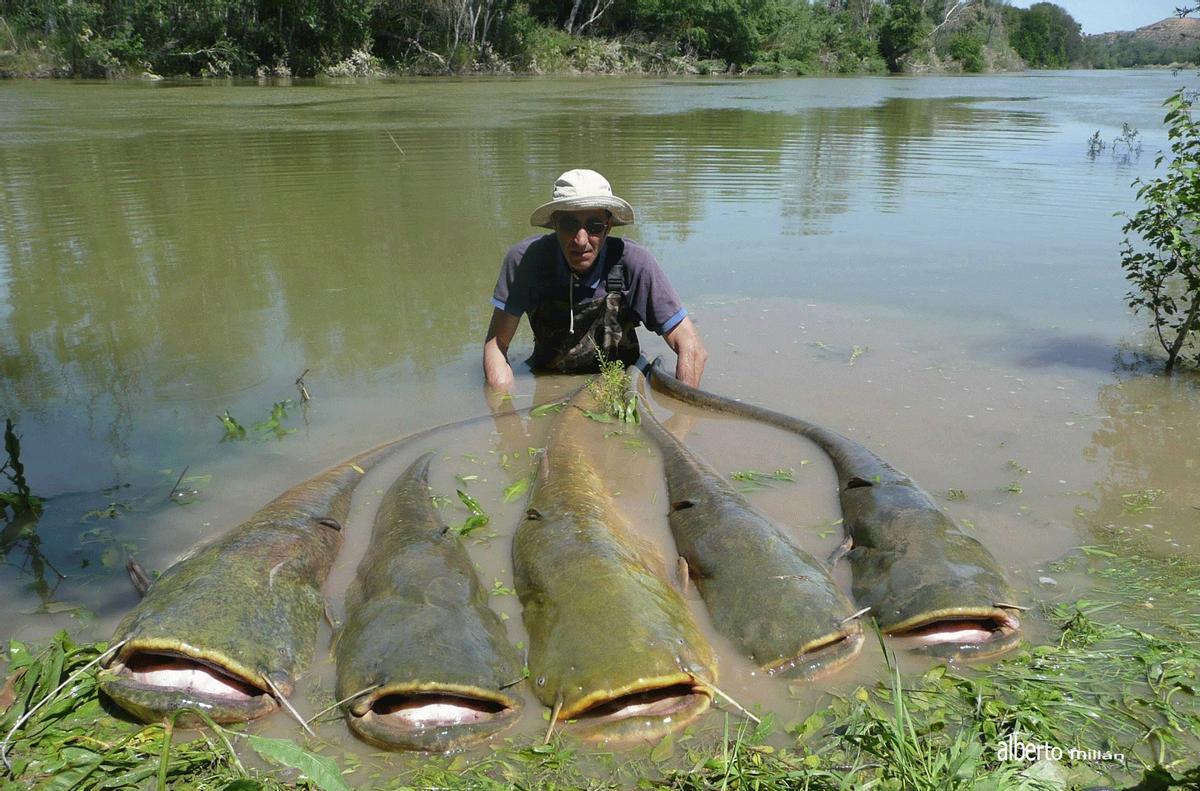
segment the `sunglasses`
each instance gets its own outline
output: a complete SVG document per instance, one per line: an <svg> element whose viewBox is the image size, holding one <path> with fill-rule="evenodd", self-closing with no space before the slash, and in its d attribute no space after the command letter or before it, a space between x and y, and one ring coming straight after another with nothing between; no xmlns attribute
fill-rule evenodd
<svg viewBox="0 0 1200 791"><path fill-rule="evenodd" d="M607 230L609 224L604 219L593 217L581 223L579 219L572 215L561 215L557 218L556 226L559 231L572 235L577 234L580 228L584 228L589 236L599 236Z"/></svg>

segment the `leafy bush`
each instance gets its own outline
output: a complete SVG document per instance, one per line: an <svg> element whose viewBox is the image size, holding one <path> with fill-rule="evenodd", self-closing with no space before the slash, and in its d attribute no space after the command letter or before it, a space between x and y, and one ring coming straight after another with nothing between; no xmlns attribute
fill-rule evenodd
<svg viewBox="0 0 1200 791"><path fill-rule="evenodd" d="M1162 177L1147 182L1137 179L1138 198L1145 206L1129 218L1123 228L1126 238L1122 245L1122 266L1132 287L1126 298L1130 307L1137 311L1148 311L1152 317L1152 327L1167 356L1166 371L1171 372L1187 348L1197 352L1196 338L1200 336L1200 123L1192 116L1193 100L1181 89L1165 102L1168 111L1165 117L1173 157ZM1166 155L1160 154L1156 161L1156 167L1163 163ZM1129 236L1141 239L1143 244L1136 246ZM1200 364L1200 352L1191 361Z"/></svg>
<svg viewBox="0 0 1200 791"><path fill-rule="evenodd" d="M961 63L964 71L975 73L983 72L985 68L984 47L985 42L982 37L970 32L960 31L951 36L945 48L945 55Z"/></svg>

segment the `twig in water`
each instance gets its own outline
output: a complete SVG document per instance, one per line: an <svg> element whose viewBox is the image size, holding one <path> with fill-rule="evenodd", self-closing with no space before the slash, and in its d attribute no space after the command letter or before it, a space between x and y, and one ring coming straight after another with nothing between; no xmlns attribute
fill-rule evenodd
<svg viewBox="0 0 1200 791"><path fill-rule="evenodd" d="M23 714L0 743L0 758L8 770L12 772L12 765L8 758L8 748L14 735L31 717L34 713L89 669L101 662L110 654L120 649L128 641L123 639L73 673L63 682L40 701Z"/></svg>
<svg viewBox="0 0 1200 791"><path fill-rule="evenodd" d="M176 494L181 483L188 470L190 469L190 465L185 465L185 467L178 478L168 495L168 499L171 499Z"/></svg>
<svg viewBox="0 0 1200 791"><path fill-rule="evenodd" d="M275 697L297 721L309 735L316 737L315 732L310 728L308 724L282 693L274 683L267 675L262 676L270 690Z"/></svg>
<svg viewBox="0 0 1200 791"><path fill-rule="evenodd" d="M562 707L563 701L560 696L556 701L551 713L549 725L544 738L543 744L549 744L553 733L553 728L556 723Z"/></svg>
<svg viewBox="0 0 1200 791"><path fill-rule="evenodd" d="M380 687L380 684L375 684L338 701L317 713L307 721L307 724L311 724L327 713L348 702L371 692Z"/></svg>
<svg viewBox="0 0 1200 791"><path fill-rule="evenodd" d="M295 385L297 386L302 402L307 402L311 400L311 396L304 383L304 378L310 369L306 368L302 374L295 380Z"/></svg>
<svg viewBox="0 0 1200 791"><path fill-rule="evenodd" d="M1021 611L1028 611L1030 608L1026 606L1022 606L1014 603L1000 602L995 602L994 606L999 608L1016 610Z"/></svg>
<svg viewBox="0 0 1200 791"><path fill-rule="evenodd" d="M390 131L385 130L391 141L398 150L403 156L406 156L404 149L399 145L395 138Z"/></svg>
<svg viewBox="0 0 1200 791"><path fill-rule="evenodd" d="M693 677L693 680L700 685L711 690L723 699L732 705L755 724L761 724L761 719L749 711L730 696L715 685L708 681L704 681Z"/></svg>

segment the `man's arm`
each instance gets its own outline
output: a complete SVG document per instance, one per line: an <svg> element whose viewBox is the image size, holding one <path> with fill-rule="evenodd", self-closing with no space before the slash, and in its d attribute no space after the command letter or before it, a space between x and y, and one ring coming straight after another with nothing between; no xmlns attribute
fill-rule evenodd
<svg viewBox="0 0 1200 791"><path fill-rule="evenodd" d="M699 387L707 358L707 352L690 317L686 316L663 337L667 344L677 355L675 375L678 380L694 387Z"/></svg>
<svg viewBox="0 0 1200 791"><path fill-rule="evenodd" d="M513 372L507 356L510 343L519 325L520 317L512 315L498 308L494 308L483 350L483 368L487 384L501 391L507 391L513 383Z"/></svg>

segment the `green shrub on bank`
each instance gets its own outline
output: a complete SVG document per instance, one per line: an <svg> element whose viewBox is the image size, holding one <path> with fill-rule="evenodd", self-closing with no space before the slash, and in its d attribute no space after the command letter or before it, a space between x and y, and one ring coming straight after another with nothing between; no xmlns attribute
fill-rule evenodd
<svg viewBox="0 0 1200 791"><path fill-rule="evenodd" d="M985 42L982 38L971 32L961 31L954 34L950 37L944 49L944 55L961 63L964 71L974 73L979 73L985 70L986 64L984 53Z"/></svg>
<svg viewBox="0 0 1200 791"><path fill-rule="evenodd" d="M1060 66L1087 57L1079 42L1078 24L1063 10L1046 2L1021 10L994 0L976 0L963 4L942 0L617 0L582 3L547 0L326 0L211 0L189 4L176 0L6 0L0 13L0 73L95 77L143 74L217 76L258 74L360 76L391 70L444 74L483 70L543 73L566 71L712 72L712 62L725 61L736 72L793 74L870 72L939 66L939 59L958 61L967 72L1012 64L1010 43L1034 66Z"/></svg>

